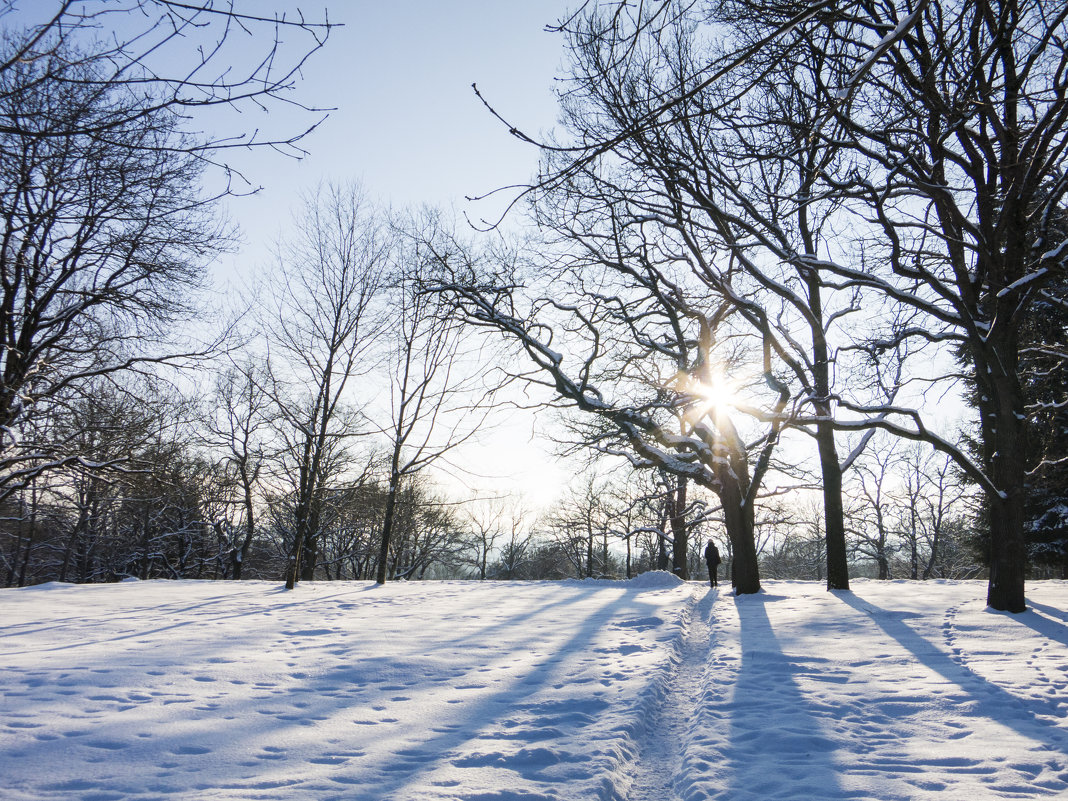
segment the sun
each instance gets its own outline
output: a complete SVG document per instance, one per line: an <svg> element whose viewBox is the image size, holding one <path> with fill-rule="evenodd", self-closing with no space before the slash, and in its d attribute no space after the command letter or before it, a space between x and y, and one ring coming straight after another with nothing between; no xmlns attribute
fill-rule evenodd
<svg viewBox="0 0 1068 801"><path fill-rule="evenodd" d="M737 389L732 382L728 381L722 376L717 376L710 382L695 382L696 394L715 407L725 407L734 405L738 400Z"/></svg>
<svg viewBox="0 0 1068 801"><path fill-rule="evenodd" d="M704 381L688 374L681 383L681 390L692 399L687 408L686 417L694 422L716 412L720 412L735 406L739 401L738 386L736 382L726 377L720 369L713 369Z"/></svg>

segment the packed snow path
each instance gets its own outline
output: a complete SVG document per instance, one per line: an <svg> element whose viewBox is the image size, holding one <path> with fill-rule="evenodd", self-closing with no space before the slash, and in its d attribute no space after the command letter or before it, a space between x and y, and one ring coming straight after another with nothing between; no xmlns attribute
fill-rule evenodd
<svg viewBox="0 0 1068 801"><path fill-rule="evenodd" d="M727 591L648 574L632 582L336 584L304 584L290 594L269 583L134 582L104 586L49 585L0 593L0 797L13 801L195 799L554 801L596 799L627 801L905 799L1068 798L1068 582L1034 583L1024 615L1002 615L985 610L981 582L858 582L853 593L829 593L810 583L769 582L765 593L736 599Z"/></svg>
<svg viewBox="0 0 1068 801"><path fill-rule="evenodd" d="M630 779L628 801L675 801L680 798L680 782L688 773L686 762L687 744L701 700L702 692L708 681L707 672L710 660L711 611L719 591L695 590L681 616L682 626L670 668L660 679L638 745L637 758L627 771Z"/></svg>

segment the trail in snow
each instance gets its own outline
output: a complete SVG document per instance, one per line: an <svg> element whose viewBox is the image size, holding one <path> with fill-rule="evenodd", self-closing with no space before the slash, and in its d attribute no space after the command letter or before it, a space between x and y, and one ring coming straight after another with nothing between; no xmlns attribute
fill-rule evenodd
<svg viewBox="0 0 1068 801"><path fill-rule="evenodd" d="M711 618L718 591L706 587L692 587L690 601L682 616L682 626L673 659L673 668L663 678L654 695L655 707L647 719L638 748L638 758L628 771L632 778L627 801L677 801L681 798L676 786L685 769L686 746L691 735L696 711L709 665L711 645Z"/></svg>

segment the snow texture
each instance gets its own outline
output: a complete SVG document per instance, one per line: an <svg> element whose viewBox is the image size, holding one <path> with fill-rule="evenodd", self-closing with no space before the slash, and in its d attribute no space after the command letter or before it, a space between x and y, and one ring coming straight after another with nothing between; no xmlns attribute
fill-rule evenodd
<svg viewBox="0 0 1068 801"><path fill-rule="evenodd" d="M656 572L630 581L516 582L306 583L287 593L274 584L152 581L90 586L53 584L0 591L0 766L4 801L195 799L561 801L567 799L785 801L1066 798L1068 790L1068 582L1032 583L1027 613L1012 616L988 611L982 582L857 582L854 592L829 593L811 582L768 582L765 594L741 597Z"/></svg>

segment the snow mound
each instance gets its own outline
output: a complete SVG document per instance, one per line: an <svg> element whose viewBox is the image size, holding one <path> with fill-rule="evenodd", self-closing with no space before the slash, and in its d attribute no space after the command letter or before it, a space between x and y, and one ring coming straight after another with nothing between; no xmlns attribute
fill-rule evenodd
<svg viewBox="0 0 1068 801"><path fill-rule="evenodd" d="M631 579L627 582L629 587L643 589L673 588L685 583L681 578L669 572L661 570L656 570L643 573Z"/></svg>
<svg viewBox="0 0 1068 801"><path fill-rule="evenodd" d="M20 588L21 590L34 592L39 591L50 591L74 588L78 586L69 582L52 581Z"/></svg>

